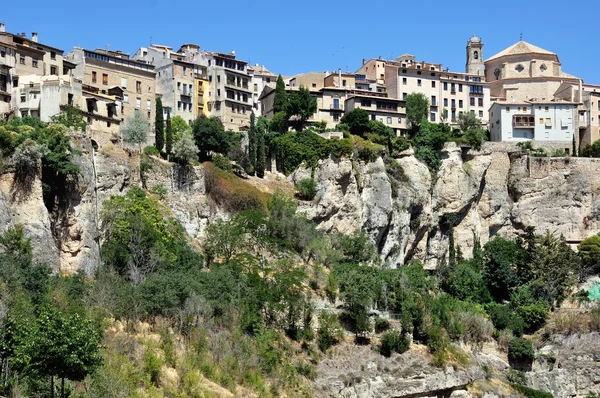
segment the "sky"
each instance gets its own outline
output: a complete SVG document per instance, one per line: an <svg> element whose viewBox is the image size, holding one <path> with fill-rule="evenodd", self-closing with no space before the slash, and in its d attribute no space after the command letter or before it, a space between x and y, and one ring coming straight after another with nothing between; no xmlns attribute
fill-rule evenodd
<svg viewBox="0 0 600 398"><path fill-rule="evenodd" d="M33 31L38 32L40 42L69 51L72 47L120 49L133 55L138 48L152 43L168 45L177 50L182 43L196 43L204 50L224 52L236 51L237 58L255 64L265 65L271 72L289 75L312 71L330 71L339 69L354 72L360 67L363 58L377 58L394 59L401 54L412 53L418 61L440 63L454 71L464 71L466 42L474 33L484 41L483 55L486 59L517 42L522 34L523 40L558 54L564 72L580 77L587 83L600 84L600 55L597 30L600 0L565 1L561 0L481 1L442 1L348 0L344 1L222 0L218 1L144 0L128 0L105 2L29 0L25 7L18 1L4 1L0 18L10 33L25 32L29 38Z"/></svg>

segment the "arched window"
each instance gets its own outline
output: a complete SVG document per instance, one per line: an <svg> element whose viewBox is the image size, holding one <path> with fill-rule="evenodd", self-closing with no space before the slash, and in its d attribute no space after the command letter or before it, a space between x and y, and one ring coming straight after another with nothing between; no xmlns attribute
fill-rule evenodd
<svg viewBox="0 0 600 398"><path fill-rule="evenodd" d="M479 57L478 51L475 51L474 54L474 58L476 61Z"/></svg>
<svg viewBox="0 0 600 398"><path fill-rule="evenodd" d="M499 78L501 72L500 69L496 68L494 72L494 74L496 78L496 79L500 79Z"/></svg>

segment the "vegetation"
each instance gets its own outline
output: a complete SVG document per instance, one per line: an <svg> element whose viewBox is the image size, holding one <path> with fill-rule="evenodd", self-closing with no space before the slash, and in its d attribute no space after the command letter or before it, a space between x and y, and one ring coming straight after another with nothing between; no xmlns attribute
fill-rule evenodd
<svg viewBox="0 0 600 398"><path fill-rule="evenodd" d="M214 153L226 155L231 147L235 146L238 137L229 132L225 132L223 125L219 119L215 118L208 118L201 116L192 123L192 130L195 141L200 153L200 160L209 160Z"/></svg>
<svg viewBox="0 0 600 398"><path fill-rule="evenodd" d="M296 188L298 192L299 197L304 200L312 200L315 196L317 191L316 187L316 183L313 178L308 178L300 180L296 183Z"/></svg>
<svg viewBox="0 0 600 398"><path fill-rule="evenodd" d="M298 91L293 91L287 94L287 98L285 102L284 109L289 122L294 126L297 131L302 131L306 125L307 121L317 110L317 103L315 98L311 96L310 91L306 88L300 87Z"/></svg>
<svg viewBox="0 0 600 398"><path fill-rule="evenodd" d="M156 98L155 121L155 147L159 152L163 150L165 138L165 126L163 114L162 99L159 97Z"/></svg>
<svg viewBox="0 0 600 398"><path fill-rule="evenodd" d="M407 119L409 128L413 134L418 130L424 120L428 120L429 110L429 101L423 94L419 93L412 93L407 95L406 100Z"/></svg>
<svg viewBox="0 0 600 398"><path fill-rule="evenodd" d="M169 156L171 154L173 146L173 137L174 139L172 121L170 117L170 111L171 110L167 111L167 117L165 130L166 130L165 134L166 138L165 151Z"/></svg>
<svg viewBox="0 0 600 398"><path fill-rule="evenodd" d="M122 133L124 142L131 144L139 145L138 146L141 154L141 145L147 141L147 135L149 131L150 127L147 118L143 115L141 111L136 110L131 116L127 118L121 126L121 133Z"/></svg>
<svg viewBox="0 0 600 398"><path fill-rule="evenodd" d="M175 143L172 150L173 155L178 162L183 164L187 164L191 161L196 161L198 158L198 149L195 143L192 135L190 131L187 130L182 133L180 137Z"/></svg>

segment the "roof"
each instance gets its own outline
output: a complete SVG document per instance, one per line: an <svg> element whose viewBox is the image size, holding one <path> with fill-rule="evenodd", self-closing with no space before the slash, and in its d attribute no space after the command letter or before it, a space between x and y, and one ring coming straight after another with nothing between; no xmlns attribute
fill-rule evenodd
<svg viewBox="0 0 600 398"><path fill-rule="evenodd" d="M558 56L554 53L536 46L524 41L519 41L511 46L489 58L485 62L506 56L525 54L538 54Z"/></svg>

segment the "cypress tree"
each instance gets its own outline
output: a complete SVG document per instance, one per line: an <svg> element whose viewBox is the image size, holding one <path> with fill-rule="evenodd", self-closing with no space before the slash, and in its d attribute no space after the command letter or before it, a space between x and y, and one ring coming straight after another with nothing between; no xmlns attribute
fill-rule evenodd
<svg viewBox="0 0 600 398"><path fill-rule="evenodd" d="M266 159L265 136L265 132L264 123L259 123L259 125L256 129L256 144L257 148L256 153L256 175L261 178L263 178L266 165Z"/></svg>
<svg viewBox="0 0 600 398"><path fill-rule="evenodd" d="M172 150L173 140L171 123L170 114L170 110L167 111L166 130L166 152L168 156L170 154Z"/></svg>
<svg viewBox="0 0 600 398"><path fill-rule="evenodd" d="M575 134L573 134L572 145L572 151L571 156L576 157L577 157L578 154L576 148L576 143Z"/></svg>
<svg viewBox="0 0 600 398"><path fill-rule="evenodd" d="M156 100L155 128L155 146L158 151L162 151L164 144L164 123L163 112L162 101L159 96Z"/></svg>
<svg viewBox="0 0 600 398"><path fill-rule="evenodd" d="M254 175L256 170L257 162L257 144L256 140L257 136L255 120L255 115L252 111L250 118L250 127L248 131L248 136L249 142L248 146L249 164L248 170L246 170L250 175Z"/></svg>
<svg viewBox="0 0 600 398"><path fill-rule="evenodd" d="M287 94L285 90L285 84L281 75L279 75L276 83L275 94L274 100L273 107L274 114L281 112L285 110L285 104L287 100Z"/></svg>

